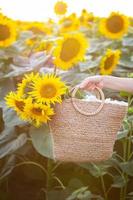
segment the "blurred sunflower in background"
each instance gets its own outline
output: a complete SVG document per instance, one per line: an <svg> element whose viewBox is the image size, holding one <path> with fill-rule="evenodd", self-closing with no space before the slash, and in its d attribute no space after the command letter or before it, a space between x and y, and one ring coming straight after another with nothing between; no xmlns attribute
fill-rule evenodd
<svg viewBox="0 0 133 200"><path fill-rule="evenodd" d="M64 34L64 37L60 38L62 39L57 40L57 44L56 48L55 48L53 53L55 57L54 62L55 65L60 68L64 70L67 70L73 67L74 64L77 64L78 61L82 61L85 55L86 50L88 46L88 41L85 36L81 33L75 33L71 34L73 33L69 34Z"/></svg>
<svg viewBox="0 0 133 200"><path fill-rule="evenodd" d="M112 74L112 72L116 67L119 61L121 52L120 50L114 50L108 49L105 54L102 58L100 64L100 73L103 75L107 75Z"/></svg>
<svg viewBox="0 0 133 200"><path fill-rule="evenodd" d="M99 26L100 32L108 38L113 39L120 39L124 34L128 32L129 22L129 21L128 17L123 15L116 12L112 12L108 18L105 18L101 19Z"/></svg>
<svg viewBox="0 0 133 200"><path fill-rule="evenodd" d="M79 18L80 24L81 26L86 27L88 28L92 26L92 22L94 22L95 18L93 14L93 13L90 12L90 13L85 9L83 9Z"/></svg>
<svg viewBox="0 0 133 200"><path fill-rule="evenodd" d="M16 40L17 35L16 28L17 28L15 22L12 20L6 17L0 13L0 47L7 47L13 44L13 42L17 41Z"/></svg>
<svg viewBox="0 0 133 200"><path fill-rule="evenodd" d="M40 41L38 37L34 36L34 37L27 39L26 38L25 44L30 47L36 46L36 43L37 45Z"/></svg>
<svg viewBox="0 0 133 200"><path fill-rule="evenodd" d="M79 29L80 25L80 23L79 18L75 15L77 14L73 13L69 16L65 17L60 20L59 21L59 32L62 33L74 31Z"/></svg>
<svg viewBox="0 0 133 200"><path fill-rule="evenodd" d="M39 51L43 51L48 54L48 52L49 54L53 46L53 41L46 40L42 40L44 41L41 41L37 47L34 49L38 52Z"/></svg>
<svg viewBox="0 0 133 200"><path fill-rule="evenodd" d="M40 34L47 35L52 34L53 29L51 25L50 27L47 23L37 22L27 22L23 27L23 32L24 30L31 31L35 34Z"/></svg>
<svg viewBox="0 0 133 200"><path fill-rule="evenodd" d="M45 75L42 75L44 76L40 77L33 81L32 87L32 91L28 93L34 98L35 98L38 103L45 103L49 105L51 103L53 104L57 102L60 103L62 102L61 97L61 95L65 94L66 92L67 87L66 86L60 79L60 77L57 77L53 74L49 74Z"/></svg>
<svg viewBox="0 0 133 200"><path fill-rule="evenodd" d="M60 0L62 1L57 1L54 7L54 12L58 15L64 15L67 11L67 5L64 1Z"/></svg>

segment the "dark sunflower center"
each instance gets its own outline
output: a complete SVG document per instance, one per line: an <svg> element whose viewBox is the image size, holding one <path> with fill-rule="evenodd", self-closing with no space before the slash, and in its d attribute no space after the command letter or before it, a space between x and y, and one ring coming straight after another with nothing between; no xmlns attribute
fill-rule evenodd
<svg viewBox="0 0 133 200"><path fill-rule="evenodd" d="M106 25L108 30L113 33L117 33L121 31L122 30L123 30L124 23L122 17L120 16L112 16L108 19L107 20Z"/></svg>
<svg viewBox="0 0 133 200"><path fill-rule="evenodd" d="M109 56L105 61L104 64L104 69L107 70L111 68L114 63L114 55Z"/></svg>
<svg viewBox="0 0 133 200"><path fill-rule="evenodd" d="M42 115L42 109L40 108L32 108L32 113L39 116Z"/></svg>
<svg viewBox="0 0 133 200"><path fill-rule="evenodd" d="M43 84L40 90L40 93L43 98L53 98L56 94L57 91L54 85L50 84L45 84L44 86Z"/></svg>
<svg viewBox="0 0 133 200"><path fill-rule="evenodd" d="M0 41L6 40L6 39L10 37L10 30L8 26L6 25L0 24Z"/></svg>
<svg viewBox="0 0 133 200"><path fill-rule="evenodd" d="M20 101L16 100L15 103L16 107L21 111L23 112L25 104L23 101Z"/></svg>
<svg viewBox="0 0 133 200"><path fill-rule="evenodd" d="M62 48L60 55L60 57L63 61L67 62L74 58L76 56L77 56L80 50L80 44L78 40L74 38L69 38L63 43Z"/></svg>

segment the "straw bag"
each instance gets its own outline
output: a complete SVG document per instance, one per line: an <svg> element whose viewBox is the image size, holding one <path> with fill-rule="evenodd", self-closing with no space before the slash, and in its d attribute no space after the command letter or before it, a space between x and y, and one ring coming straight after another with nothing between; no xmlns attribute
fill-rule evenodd
<svg viewBox="0 0 133 200"><path fill-rule="evenodd" d="M112 156L113 148L117 133L121 126L122 121L126 113L127 109L127 103L122 104L118 102L119 103L112 102L114 103L106 102L103 92L100 88L95 88L99 93L101 97L101 100L93 101L88 101L75 98L75 94L79 88L76 86L72 94L72 98L63 100L62 104L57 104L55 110L55 114L50 122L50 126L51 132L53 136L54 148L54 154L55 160L63 161L80 162L90 162L88 161L95 162L105 160Z"/></svg>

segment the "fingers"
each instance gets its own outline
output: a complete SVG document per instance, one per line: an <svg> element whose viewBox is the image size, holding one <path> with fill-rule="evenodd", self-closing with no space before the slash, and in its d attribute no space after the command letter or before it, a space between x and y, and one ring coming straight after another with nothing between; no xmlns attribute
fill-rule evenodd
<svg viewBox="0 0 133 200"><path fill-rule="evenodd" d="M98 87L102 89L104 85L103 82L99 82L97 85Z"/></svg>
<svg viewBox="0 0 133 200"><path fill-rule="evenodd" d="M86 87L88 84L89 86L89 81L90 80L86 79L80 84L80 88L82 89Z"/></svg>
<svg viewBox="0 0 133 200"><path fill-rule="evenodd" d="M92 76L87 78L80 84L80 88L83 89L89 90L93 90L97 87L103 88L103 83L102 79L100 75L95 75L97 76Z"/></svg>
<svg viewBox="0 0 133 200"><path fill-rule="evenodd" d="M84 84L79 86L81 89L92 91L96 89L98 87L102 89L103 87L103 83L102 82L98 83L95 83L92 82L88 83L86 84L85 82Z"/></svg>

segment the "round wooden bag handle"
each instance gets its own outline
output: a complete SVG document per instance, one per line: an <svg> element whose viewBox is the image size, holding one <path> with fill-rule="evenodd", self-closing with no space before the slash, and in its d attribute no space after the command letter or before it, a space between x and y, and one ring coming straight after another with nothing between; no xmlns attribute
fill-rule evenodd
<svg viewBox="0 0 133 200"><path fill-rule="evenodd" d="M75 101L75 97L76 93L79 89L79 86L77 86L73 89L72 94L72 98L71 96L72 103L75 109L82 114L87 116L91 116L95 115L99 113L103 107L104 106L105 98L103 91L98 87L94 88L99 92L101 99L101 103L97 109L97 110L93 112L88 112L90 113L81 110L78 106Z"/></svg>

